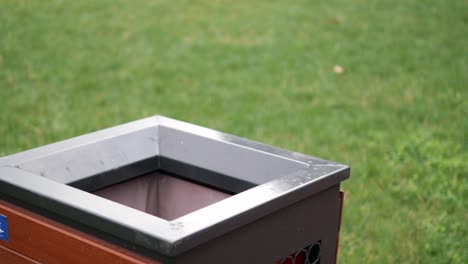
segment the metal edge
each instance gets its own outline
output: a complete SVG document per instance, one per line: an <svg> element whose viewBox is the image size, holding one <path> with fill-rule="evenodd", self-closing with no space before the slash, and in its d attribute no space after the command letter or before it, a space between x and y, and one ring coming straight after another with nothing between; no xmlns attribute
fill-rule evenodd
<svg viewBox="0 0 468 264"><path fill-rule="evenodd" d="M58 153L63 152L64 148L68 150L96 142L116 137L136 131L146 128L154 127L157 128L159 116L153 116L130 122L112 127L99 130L53 143L20 152L6 156L0 158L0 167L7 166L16 166L23 163L38 159ZM159 149L156 145L156 155L158 154Z"/></svg>
<svg viewBox="0 0 468 264"><path fill-rule="evenodd" d="M120 238L148 249L155 250L162 253L168 252L171 248L171 243L172 237L169 222L165 220L92 194L64 184L59 183L13 167L0 167L0 185L3 194L21 201L27 204L33 205L48 211L54 212L70 220L93 228Z"/></svg>
<svg viewBox="0 0 468 264"><path fill-rule="evenodd" d="M294 172L267 183L258 186L221 201L186 215L172 221L171 224L180 228L178 236L173 243L173 250L170 255L177 255L182 253L209 240L249 223L283 208L300 200L338 184L343 180L349 177L349 167L343 167L337 170L330 168L331 170L323 175L314 177L311 171L307 169Z"/></svg>
<svg viewBox="0 0 468 264"><path fill-rule="evenodd" d="M276 147L252 140L243 138L218 131L182 121L169 118L162 116L158 116L158 122L160 126L164 126L200 136L214 140L221 141L226 143L240 146L271 155L277 156L284 159L290 159L291 161L304 163L306 165L335 166L341 167L346 165L296 152L281 148Z"/></svg>

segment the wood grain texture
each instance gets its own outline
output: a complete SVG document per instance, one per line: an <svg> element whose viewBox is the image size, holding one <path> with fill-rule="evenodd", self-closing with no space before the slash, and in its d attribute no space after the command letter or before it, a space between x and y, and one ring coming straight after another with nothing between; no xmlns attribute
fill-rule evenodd
<svg viewBox="0 0 468 264"><path fill-rule="evenodd" d="M36 263L27 260L35 260L41 263L59 264L64 263L117 263L121 264L134 263L160 263L124 249L102 240L31 212L7 202L0 200L0 214L7 216L9 225L9 241L0 241L0 256L5 256L14 263ZM21 255L28 256L21 259Z"/></svg>
<svg viewBox="0 0 468 264"><path fill-rule="evenodd" d="M5 264L38 264L41 262L38 262L21 254L10 249L0 245L0 263Z"/></svg>

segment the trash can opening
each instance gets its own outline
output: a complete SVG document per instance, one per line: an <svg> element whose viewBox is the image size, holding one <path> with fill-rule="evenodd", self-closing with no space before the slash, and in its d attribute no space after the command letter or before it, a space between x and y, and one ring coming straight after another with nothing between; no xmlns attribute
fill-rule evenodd
<svg viewBox="0 0 468 264"><path fill-rule="evenodd" d="M16 205L59 223L64 230L74 228L86 235L110 242L121 248L155 259L157 263L220 263L243 263L247 258L253 263L333 263L336 258L342 203L339 183L349 177L350 168L346 165L278 148L198 126L160 116L154 116L0 158L0 200ZM35 249L37 245L26 239L15 240L15 232L22 232L29 239L31 233L15 227L14 217L9 217L9 244L22 246L25 240ZM41 243L42 248L59 261L70 262L49 243ZM36 236L43 237L46 231L39 230ZM57 247L63 248L62 242L57 239ZM87 255L96 262L93 255Z"/></svg>
<svg viewBox="0 0 468 264"><path fill-rule="evenodd" d="M186 180L181 179L168 173L161 171L156 171L132 179L103 188L92 193L99 196L113 201L170 221L197 210L222 200L232 195L224 192Z"/></svg>

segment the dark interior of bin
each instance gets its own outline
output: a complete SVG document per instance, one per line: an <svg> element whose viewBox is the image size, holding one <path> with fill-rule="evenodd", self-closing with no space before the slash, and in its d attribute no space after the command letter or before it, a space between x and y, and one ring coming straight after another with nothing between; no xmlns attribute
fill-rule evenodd
<svg viewBox="0 0 468 264"><path fill-rule="evenodd" d="M189 213L197 210L255 186L254 184L237 179L191 165L161 157L156 157L132 164L96 175L68 185L93 193L99 196L170 221Z"/></svg>
<svg viewBox="0 0 468 264"><path fill-rule="evenodd" d="M156 171L126 181L109 186L93 192L95 194L99 196L167 220L172 220L199 209L222 200L231 196L231 194L204 185L189 181L162 171Z"/></svg>

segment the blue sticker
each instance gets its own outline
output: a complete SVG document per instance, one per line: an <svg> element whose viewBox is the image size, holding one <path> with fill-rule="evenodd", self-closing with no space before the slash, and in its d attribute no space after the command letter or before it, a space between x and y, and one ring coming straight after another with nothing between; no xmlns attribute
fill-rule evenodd
<svg viewBox="0 0 468 264"><path fill-rule="evenodd" d="M0 215L0 240L8 240L8 221L6 216Z"/></svg>

